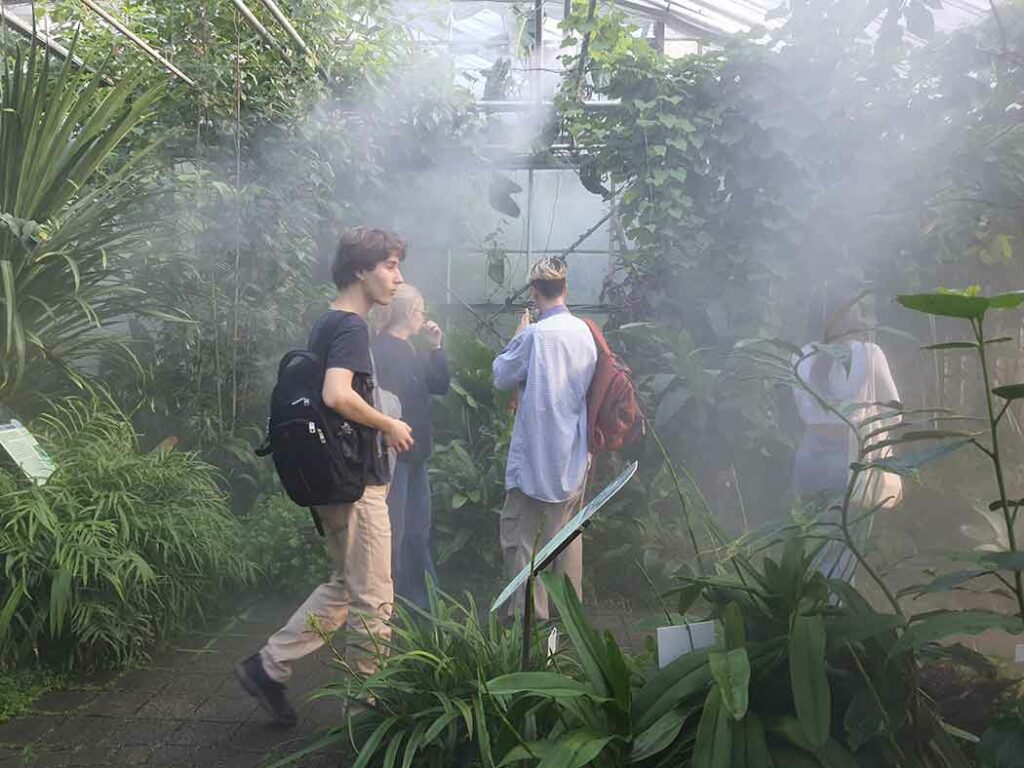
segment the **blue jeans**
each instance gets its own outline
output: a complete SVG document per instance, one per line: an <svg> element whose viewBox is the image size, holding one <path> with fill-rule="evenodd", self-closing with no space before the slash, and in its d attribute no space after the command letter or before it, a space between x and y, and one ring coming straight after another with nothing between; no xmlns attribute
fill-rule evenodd
<svg viewBox="0 0 1024 768"><path fill-rule="evenodd" d="M400 460L395 462L388 499L388 507L392 533L392 574L396 594L425 609L429 608L425 574L429 574L434 584L437 585L437 576L430 552L430 539L432 515L431 506L431 493L426 462L405 462Z"/></svg>

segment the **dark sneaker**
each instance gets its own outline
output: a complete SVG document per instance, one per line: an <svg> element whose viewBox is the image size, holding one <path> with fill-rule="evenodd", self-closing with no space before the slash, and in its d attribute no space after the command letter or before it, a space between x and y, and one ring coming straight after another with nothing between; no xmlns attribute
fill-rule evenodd
<svg viewBox="0 0 1024 768"><path fill-rule="evenodd" d="M254 654L235 667L235 673L242 687L251 695L256 698L266 712L279 724L286 727L294 727L297 722L297 714L285 695L285 686L270 679L264 670L258 654Z"/></svg>

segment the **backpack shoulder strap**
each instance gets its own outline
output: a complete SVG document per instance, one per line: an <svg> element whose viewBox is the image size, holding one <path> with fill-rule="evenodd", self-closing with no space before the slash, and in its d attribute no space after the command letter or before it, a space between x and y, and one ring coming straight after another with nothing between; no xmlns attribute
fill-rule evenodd
<svg viewBox="0 0 1024 768"><path fill-rule="evenodd" d="M589 329L594 339L597 350L599 355L611 356L612 352L603 333L595 321L590 318L581 318Z"/></svg>

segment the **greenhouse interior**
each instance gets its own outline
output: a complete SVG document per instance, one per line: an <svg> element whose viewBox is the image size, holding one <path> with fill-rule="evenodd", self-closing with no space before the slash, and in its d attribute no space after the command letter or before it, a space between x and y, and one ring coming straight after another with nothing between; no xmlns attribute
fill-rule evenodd
<svg viewBox="0 0 1024 768"><path fill-rule="evenodd" d="M440 768L1024 768L1024 518L1024 273L1024 4L1011 0L0 0L0 768L94 766Z"/></svg>

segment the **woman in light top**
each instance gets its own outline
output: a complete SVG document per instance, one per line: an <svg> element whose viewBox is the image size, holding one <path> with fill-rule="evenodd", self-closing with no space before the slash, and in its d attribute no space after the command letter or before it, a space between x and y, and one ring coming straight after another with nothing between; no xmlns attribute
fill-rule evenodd
<svg viewBox="0 0 1024 768"><path fill-rule="evenodd" d="M867 323L860 309L860 300L842 301L838 297L831 302L827 299L812 307L811 338L820 339L805 346L797 370L798 377L819 397L856 426L890 409L880 404L898 401L899 397L885 354L877 344L857 337L867 335ZM850 464L860 460L858 436L838 414L822 405L814 395L799 385L792 388L803 431L794 462L792 485L794 495L806 501L816 497L827 501L828 510L821 519L838 521L840 512L836 507L842 503L851 475ZM873 515L864 512L895 506L901 497L902 487L898 476L877 471L861 474L855 489L848 521L863 518L855 527L854 536L859 543L867 542ZM829 542L820 553L818 569L828 577L852 581L856 563L852 554L841 542ZM876 432L868 442L875 445L887 439L887 431L899 419L894 412L893 418L874 421L863 432ZM882 448L863 457L867 462L891 455L891 449ZM838 529L828 528L829 536L840 536Z"/></svg>
<svg viewBox="0 0 1024 768"><path fill-rule="evenodd" d="M430 550L432 510L427 463L431 450L430 396L446 394L450 382L447 358L442 346L443 332L436 323L425 319L425 303L419 291L405 282L399 287L389 306L378 308L372 319L378 332L371 343L379 385L397 396L401 404L402 419L412 428L414 448L396 457L387 501L392 530L392 575L396 593L426 610L428 602L425 574L429 574L436 586L437 577ZM426 341L426 350L417 349L410 340L420 334Z"/></svg>

